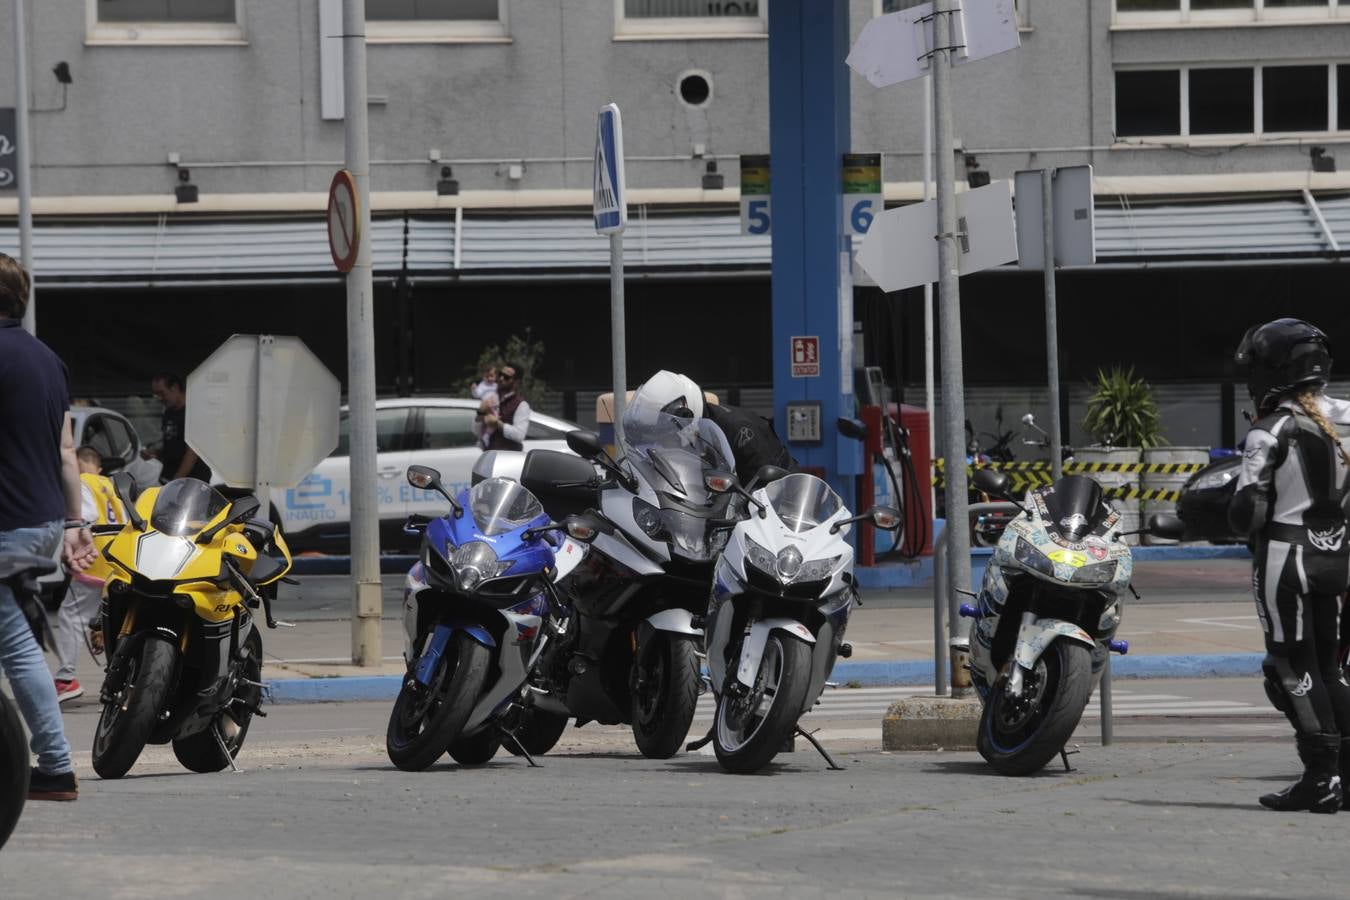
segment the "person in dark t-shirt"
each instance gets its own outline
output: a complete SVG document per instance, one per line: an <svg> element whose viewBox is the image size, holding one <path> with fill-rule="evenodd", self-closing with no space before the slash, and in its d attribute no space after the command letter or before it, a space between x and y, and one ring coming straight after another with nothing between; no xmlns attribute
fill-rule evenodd
<svg viewBox="0 0 1350 900"><path fill-rule="evenodd" d="M86 570L96 555L88 525L82 518L80 483L69 410L68 376L64 363L44 344L21 327L31 285L27 273L17 261L0 252L0 553L54 557L59 547L66 565L74 572ZM0 662L30 732L37 765L30 773L28 799L76 800L78 788L54 683L24 606L34 599L17 595L10 583L0 583Z"/></svg>
<svg viewBox="0 0 1350 900"><path fill-rule="evenodd" d="M162 440L157 454L163 465L161 479L165 482L184 477L191 477L206 481L210 481L210 469L185 442L186 395L182 378L174 374L162 373L152 378L152 392L165 406L162 418Z"/></svg>

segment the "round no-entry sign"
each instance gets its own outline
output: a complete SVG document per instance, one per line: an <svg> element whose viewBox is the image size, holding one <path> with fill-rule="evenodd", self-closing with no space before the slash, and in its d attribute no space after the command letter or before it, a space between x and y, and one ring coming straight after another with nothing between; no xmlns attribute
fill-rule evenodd
<svg viewBox="0 0 1350 900"><path fill-rule="evenodd" d="M331 255L338 270L344 273L349 272L356 262L361 240L359 195L354 177L349 170L341 169L336 173L330 186L327 209L327 227Z"/></svg>

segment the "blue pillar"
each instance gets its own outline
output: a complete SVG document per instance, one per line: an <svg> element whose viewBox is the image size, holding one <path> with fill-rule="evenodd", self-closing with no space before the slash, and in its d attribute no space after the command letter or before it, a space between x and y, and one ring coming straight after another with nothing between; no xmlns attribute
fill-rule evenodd
<svg viewBox="0 0 1350 900"><path fill-rule="evenodd" d="M849 76L844 60L849 50L848 3L840 0L773 0L769 6L770 143L772 232L772 312L775 425L780 435L788 435L785 408L791 402L820 401L823 442L819 444L790 444L791 452L802 465L824 467L829 482L851 506L854 502L854 476L861 472L861 447L857 441L840 437L834 424L839 415L853 415L852 376L844 377L840 356L840 299L842 274L847 244L841 221L841 162L850 145ZM820 375L793 378L790 340L797 335L819 337ZM852 320L842 323L851 338Z"/></svg>

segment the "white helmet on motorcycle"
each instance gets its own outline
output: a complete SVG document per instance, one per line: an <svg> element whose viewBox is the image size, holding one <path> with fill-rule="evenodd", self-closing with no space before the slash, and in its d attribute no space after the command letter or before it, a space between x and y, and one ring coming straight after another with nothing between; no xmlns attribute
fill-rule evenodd
<svg viewBox="0 0 1350 900"><path fill-rule="evenodd" d="M687 410L692 414L691 418L697 420L702 418L704 406L703 390L687 376L662 369L641 385L635 393L632 403L635 407L657 410L661 412L683 416L680 410Z"/></svg>

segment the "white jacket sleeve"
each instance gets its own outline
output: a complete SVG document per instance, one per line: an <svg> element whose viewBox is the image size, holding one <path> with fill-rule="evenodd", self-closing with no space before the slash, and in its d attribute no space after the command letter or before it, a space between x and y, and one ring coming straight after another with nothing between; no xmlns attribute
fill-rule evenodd
<svg viewBox="0 0 1350 900"><path fill-rule="evenodd" d="M503 435L508 440L521 443L525 441L528 430L531 409L526 401L521 401L513 414L513 421L509 423L503 422L501 426Z"/></svg>

